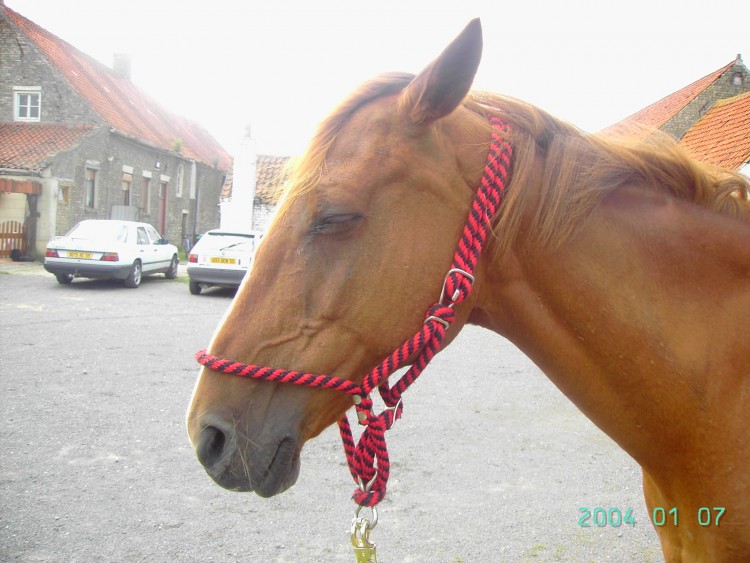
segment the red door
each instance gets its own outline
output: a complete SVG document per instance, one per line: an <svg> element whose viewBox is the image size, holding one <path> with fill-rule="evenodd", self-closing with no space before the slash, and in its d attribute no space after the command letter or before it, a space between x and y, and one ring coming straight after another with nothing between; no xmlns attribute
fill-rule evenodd
<svg viewBox="0 0 750 563"><path fill-rule="evenodd" d="M161 182L159 188L159 231L164 237L166 230L166 215L168 183L166 182Z"/></svg>

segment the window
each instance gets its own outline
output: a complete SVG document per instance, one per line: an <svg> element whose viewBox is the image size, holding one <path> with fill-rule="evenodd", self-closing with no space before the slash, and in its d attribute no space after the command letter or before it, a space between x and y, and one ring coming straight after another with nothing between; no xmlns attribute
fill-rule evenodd
<svg viewBox="0 0 750 563"><path fill-rule="evenodd" d="M147 225L146 228L152 244L157 244L161 239L162 238L158 233L151 225Z"/></svg>
<svg viewBox="0 0 750 563"><path fill-rule="evenodd" d="M60 182L58 186L58 200L62 203L66 205L70 203L71 185L68 181L64 182Z"/></svg>
<svg viewBox="0 0 750 563"><path fill-rule="evenodd" d="M137 227L137 241L138 245L146 245L150 244L149 238L144 227Z"/></svg>
<svg viewBox="0 0 750 563"><path fill-rule="evenodd" d="M190 192L189 196L191 200L196 200L196 188L197 190L196 181L196 164L194 160L191 164L190 179Z"/></svg>
<svg viewBox="0 0 750 563"><path fill-rule="evenodd" d="M143 177L141 185L141 205L142 209L145 214L150 214L150 196L151 178L147 177Z"/></svg>
<svg viewBox="0 0 750 563"><path fill-rule="evenodd" d="M84 202L84 207L92 209L96 207L97 170L90 168L86 168L85 175Z"/></svg>
<svg viewBox="0 0 750 563"><path fill-rule="evenodd" d="M123 173L122 183L123 197L123 205L128 206L130 205L130 190L132 182L132 174Z"/></svg>
<svg viewBox="0 0 750 563"><path fill-rule="evenodd" d="M181 198L183 195L184 173L184 168L183 164L178 165L177 175L176 196Z"/></svg>
<svg viewBox="0 0 750 563"><path fill-rule="evenodd" d="M25 121L36 122L40 121L41 113L41 88L37 87L30 87L26 88L14 88L14 109L15 111L14 116L15 121Z"/></svg>

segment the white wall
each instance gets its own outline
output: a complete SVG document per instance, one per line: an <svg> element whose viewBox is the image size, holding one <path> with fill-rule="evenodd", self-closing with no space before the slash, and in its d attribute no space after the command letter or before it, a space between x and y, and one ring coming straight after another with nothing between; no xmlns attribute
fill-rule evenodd
<svg viewBox="0 0 750 563"><path fill-rule="evenodd" d="M240 143L234 156L232 188L231 200L221 203L221 209L220 228L227 229L250 230L254 228L253 221L253 205L256 188L257 154L255 143L248 134Z"/></svg>

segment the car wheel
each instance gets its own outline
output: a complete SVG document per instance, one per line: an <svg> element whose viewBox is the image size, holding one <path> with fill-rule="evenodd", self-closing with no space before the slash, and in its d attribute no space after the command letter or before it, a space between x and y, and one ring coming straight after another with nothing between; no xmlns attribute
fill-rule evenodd
<svg viewBox="0 0 750 563"><path fill-rule="evenodd" d="M124 281L124 285L129 288L136 288L140 285L142 278L142 266L140 261L135 261L132 266L131 270L128 276Z"/></svg>
<svg viewBox="0 0 750 563"><path fill-rule="evenodd" d="M166 279L174 279L177 277L178 267L179 261L177 256L173 255L169 268L165 274Z"/></svg>
<svg viewBox="0 0 750 563"><path fill-rule="evenodd" d="M202 289L201 285L197 282L191 281L189 283L189 287L190 293L194 295L198 295L201 293Z"/></svg>
<svg viewBox="0 0 750 563"><path fill-rule="evenodd" d="M59 274L55 274L56 280L57 278L58 283L65 285L70 284L73 280L73 275L71 274L57 273Z"/></svg>

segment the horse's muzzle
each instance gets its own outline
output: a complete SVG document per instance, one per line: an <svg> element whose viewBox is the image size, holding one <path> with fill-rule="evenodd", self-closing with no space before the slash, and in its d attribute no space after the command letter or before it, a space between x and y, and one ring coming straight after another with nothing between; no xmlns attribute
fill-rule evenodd
<svg viewBox="0 0 750 563"><path fill-rule="evenodd" d="M211 478L219 485L229 490L240 492L256 492L259 496L268 497L281 493L293 485L298 477L300 465L300 449L297 439L290 435L281 435L269 437L262 441L253 440L239 435L233 425L223 420L215 419L202 426L193 443L197 457Z"/></svg>

